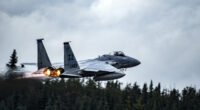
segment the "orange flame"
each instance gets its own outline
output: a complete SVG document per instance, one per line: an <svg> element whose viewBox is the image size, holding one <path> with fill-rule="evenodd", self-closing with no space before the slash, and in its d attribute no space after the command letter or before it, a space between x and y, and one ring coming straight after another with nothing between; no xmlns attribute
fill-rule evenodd
<svg viewBox="0 0 200 110"><path fill-rule="evenodd" d="M59 77L61 73L60 70L56 69L52 71L49 70L51 69L45 69L43 73L44 73L45 76L52 77Z"/></svg>
<svg viewBox="0 0 200 110"><path fill-rule="evenodd" d="M50 69L45 69L44 72L43 72L45 76L50 76L51 74L51 73Z"/></svg>

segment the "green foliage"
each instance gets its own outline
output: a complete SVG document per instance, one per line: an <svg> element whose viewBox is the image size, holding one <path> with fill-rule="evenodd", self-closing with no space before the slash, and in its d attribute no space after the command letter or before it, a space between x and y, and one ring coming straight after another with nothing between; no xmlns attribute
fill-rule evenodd
<svg viewBox="0 0 200 110"><path fill-rule="evenodd" d="M195 88L189 87L184 88L181 94L178 90L174 89L170 91L165 89L161 91L161 87L160 82L154 89L152 80L149 86L145 83L141 89L137 83L131 84L127 84L123 89L120 82L116 81L109 81L105 83L105 87L102 87L100 82L95 82L90 79L86 80L74 79L63 80L65 79L51 81L47 80L42 82L38 80L28 79L20 79L4 80L0 78L0 110L199 110L200 106L200 90L197 92Z"/></svg>
<svg viewBox="0 0 200 110"><path fill-rule="evenodd" d="M12 69L16 69L17 68L16 64L18 61L17 53L15 49L14 48L12 55L10 56L10 60L8 64L7 65L8 68Z"/></svg>

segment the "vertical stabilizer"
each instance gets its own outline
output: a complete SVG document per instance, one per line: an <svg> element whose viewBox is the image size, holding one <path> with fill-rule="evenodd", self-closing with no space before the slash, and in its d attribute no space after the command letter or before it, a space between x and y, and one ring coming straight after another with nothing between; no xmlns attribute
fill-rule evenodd
<svg viewBox="0 0 200 110"><path fill-rule="evenodd" d="M49 67L52 66L47 53L42 41L43 40L45 39L37 39L37 44L38 58L38 63L37 61L38 65L38 70L45 67Z"/></svg>
<svg viewBox="0 0 200 110"><path fill-rule="evenodd" d="M75 70L80 69L77 61L70 46L69 42L64 42L64 67L65 71L70 70Z"/></svg>

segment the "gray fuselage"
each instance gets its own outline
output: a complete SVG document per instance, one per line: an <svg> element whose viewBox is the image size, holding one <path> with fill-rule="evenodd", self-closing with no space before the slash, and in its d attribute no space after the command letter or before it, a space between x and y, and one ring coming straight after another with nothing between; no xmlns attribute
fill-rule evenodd
<svg viewBox="0 0 200 110"><path fill-rule="evenodd" d="M136 66L140 64L140 61L134 58L128 56L122 55L124 56L110 55L102 55L104 56L100 56L100 57L96 59L102 61L107 61L108 63L112 63L112 67L113 66L119 69L124 68L128 68Z"/></svg>

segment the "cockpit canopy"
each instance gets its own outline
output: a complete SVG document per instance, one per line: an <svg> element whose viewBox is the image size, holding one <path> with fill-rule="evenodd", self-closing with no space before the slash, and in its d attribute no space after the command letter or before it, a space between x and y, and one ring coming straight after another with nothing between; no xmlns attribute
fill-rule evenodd
<svg viewBox="0 0 200 110"><path fill-rule="evenodd" d="M125 56L125 54L121 51L116 51L112 54L115 56Z"/></svg>

